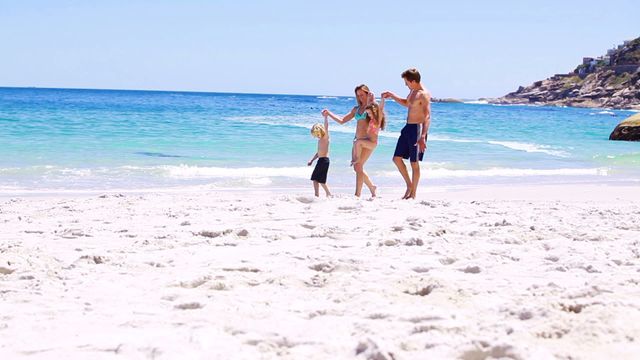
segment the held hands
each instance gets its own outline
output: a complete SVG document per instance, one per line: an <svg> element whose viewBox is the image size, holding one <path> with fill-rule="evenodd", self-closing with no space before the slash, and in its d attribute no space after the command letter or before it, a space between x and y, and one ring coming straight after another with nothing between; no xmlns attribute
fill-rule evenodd
<svg viewBox="0 0 640 360"><path fill-rule="evenodd" d="M329 116L329 110L327 109L323 109L322 112L322 114L325 118Z"/></svg>
<svg viewBox="0 0 640 360"><path fill-rule="evenodd" d="M369 92L368 95L367 101L367 105L373 104L375 101L375 96L373 92Z"/></svg>

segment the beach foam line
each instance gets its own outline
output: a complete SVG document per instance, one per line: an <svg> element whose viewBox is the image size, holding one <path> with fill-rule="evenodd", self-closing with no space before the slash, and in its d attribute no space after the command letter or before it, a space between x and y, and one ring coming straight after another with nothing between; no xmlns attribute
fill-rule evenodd
<svg viewBox="0 0 640 360"><path fill-rule="evenodd" d="M470 139L459 139L451 138L446 136L430 135L428 141L437 141L459 143L483 143L505 147L512 150L522 151L530 153L543 153L554 156L563 158L570 157L570 153L560 150L554 149L552 146L539 144L513 141L482 140Z"/></svg>
<svg viewBox="0 0 640 360"><path fill-rule="evenodd" d="M457 170L438 168L428 168L423 171L423 176L430 178L462 178L485 177L519 177L542 176L608 176L608 170L601 168L580 168L574 169L570 168L552 169L534 169L512 168L494 168L479 170ZM377 176L398 176L397 171L385 171L374 174Z"/></svg>
<svg viewBox="0 0 640 360"><path fill-rule="evenodd" d="M150 168L151 169L159 169L165 172L166 175L173 178L187 179L204 178L251 178L260 183L264 183L266 178L273 177L309 178L312 167L257 167L237 168L215 167L205 167L186 165L180 165L176 166L168 165L164 165Z"/></svg>
<svg viewBox="0 0 640 360"><path fill-rule="evenodd" d="M595 115L603 115L616 116L616 113L612 111L604 110L602 111L596 112L592 112L588 115L594 116Z"/></svg>
<svg viewBox="0 0 640 360"><path fill-rule="evenodd" d="M538 152L558 157L568 157L571 155L566 152L558 150L553 150L550 146L546 145L527 143L518 142L510 141L488 141L489 144L503 146L507 148L520 151L524 151L530 153L534 153Z"/></svg>

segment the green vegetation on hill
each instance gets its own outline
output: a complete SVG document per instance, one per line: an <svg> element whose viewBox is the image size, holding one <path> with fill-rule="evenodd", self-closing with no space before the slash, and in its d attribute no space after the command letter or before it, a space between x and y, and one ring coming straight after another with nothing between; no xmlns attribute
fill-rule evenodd
<svg viewBox="0 0 640 360"><path fill-rule="evenodd" d="M603 107L640 109L640 37L608 51L606 55L595 58L587 58L570 73L556 75L545 80L535 82L531 85L526 87L521 86L518 90L498 99L493 99L493 103L520 104L540 104L585 107Z"/></svg>

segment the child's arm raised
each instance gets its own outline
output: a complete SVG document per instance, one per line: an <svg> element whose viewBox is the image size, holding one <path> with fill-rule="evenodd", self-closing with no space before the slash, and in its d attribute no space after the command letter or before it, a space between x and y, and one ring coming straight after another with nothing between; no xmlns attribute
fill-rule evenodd
<svg viewBox="0 0 640 360"><path fill-rule="evenodd" d="M379 106L378 116L377 123L378 127L382 127L382 120L384 116L385 98L382 97L380 101Z"/></svg>

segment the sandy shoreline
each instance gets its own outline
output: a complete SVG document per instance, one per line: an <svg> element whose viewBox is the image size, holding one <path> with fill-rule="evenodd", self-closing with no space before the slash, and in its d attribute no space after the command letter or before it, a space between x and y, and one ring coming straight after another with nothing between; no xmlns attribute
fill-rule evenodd
<svg viewBox="0 0 640 360"><path fill-rule="evenodd" d="M632 186L557 185L536 187L424 188L415 202L396 199L403 189L384 190L373 202L342 194L332 199L312 199L310 189L283 193L258 191L68 194L0 197L0 357L5 358L219 358L390 359L443 358L482 359L504 357L520 359L569 358L634 358L640 349L640 190Z"/></svg>

